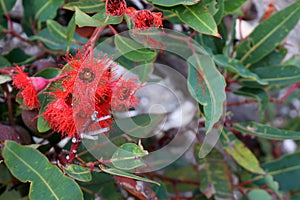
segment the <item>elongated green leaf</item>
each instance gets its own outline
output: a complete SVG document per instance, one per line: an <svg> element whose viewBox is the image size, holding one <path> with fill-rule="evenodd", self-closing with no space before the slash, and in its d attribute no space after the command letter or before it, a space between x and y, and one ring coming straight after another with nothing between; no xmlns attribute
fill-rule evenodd
<svg viewBox="0 0 300 200"><path fill-rule="evenodd" d="M34 21L33 18L41 21L45 21L49 19L53 19L56 15L57 14L57 10L63 5L64 1L65 0L50 0L52 1L46 0L38 0L40 1L32 0L25 0L27 1L23 1L24 11L25 18L31 21Z"/></svg>
<svg viewBox="0 0 300 200"><path fill-rule="evenodd" d="M274 140L294 139L300 139L300 132L285 130L280 129L262 124L254 122L251 122L247 123L235 123L233 126L233 128L244 133L256 136Z"/></svg>
<svg viewBox="0 0 300 200"><path fill-rule="evenodd" d="M259 104L259 109L260 117L263 118L264 116L265 110L268 103L268 99L269 99L268 95L265 90L258 88L252 89L254 88L241 88L241 89L234 91L234 94L240 95L253 98L257 100Z"/></svg>
<svg viewBox="0 0 300 200"><path fill-rule="evenodd" d="M30 192L29 195L30 199L83 199L82 193L79 187L75 181L63 175L63 173L55 166L49 163L46 157L39 152L35 148L22 146L14 142L10 141L6 141L5 146L3 150L3 156L5 160L6 165L14 176L23 182L31 182ZM67 191L73 191L71 192L65 192Z"/></svg>
<svg viewBox="0 0 300 200"><path fill-rule="evenodd" d="M79 9L80 8L75 7L75 21L76 25L78 25L80 27L89 26L93 27L104 26L105 24L105 23L99 20L93 18L88 15Z"/></svg>
<svg viewBox="0 0 300 200"><path fill-rule="evenodd" d="M117 17L113 16L109 16L106 14L106 10L104 9L101 10L96 14L91 17L96 20L102 21L106 24L120 24L122 22L123 18L123 16Z"/></svg>
<svg viewBox="0 0 300 200"><path fill-rule="evenodd" d="M154 4L163 6L168 7L174 6L177 5L192 5L197 3L200 1L194 0L171 0L165 1L167 0L150 0L151 3Z"/></svg>
<svg viewBox="0 0 300 200"><path fill-rule="evenodd" d="M252 72L256 74L263 80L269 83L267 84L269 85L274 85L289 84L297 82L300 80L300 67L291 65L279 65L279 66L259 67L252 70ZM245 80L240 81L244 85L255 86L259 86L257 83Z"/></svg>
<svg viewBox="0 0 300 200"><path fill-rule="evenodd" d="M265 174L264 170L260 167L259 162L253 153L239 140L232 134L230 132L226 133L223 133L227 135L227 137L221 137L221 141L227 153L232 156L233 159L241 166L247 170L253 173L260 174Z"/></svg>
<svg viewBox="0 0 300 200"><path fill-rule="evenodd" d="M277 45L284 39L297 23L300 18L300 1L298 1L293 4L279 12L273 15L268 19L264 21L259 25L255 29L247 38L247 39L240 44L237 49L237 58L241 60L242 63L247 64L252 64L258 61L264 57L274 50Z"/></svg>
<svg viewBox="0 0 300 200"><path fill-rule="evenodd" d="M148 152L141 149L141 147L133 143L125 143L118 148L113 155L111 161L112 159L112 164L117 168L123 170L127 170L134 169L141 166L145 165L146 164L142 161L142 157L148 155Z"/></svg>
<svg viewBox="0 0 300 200"><path fill-rule="evenodd" d="M226 84L223 76L219 72L216 68L212 60L209 56L201 55L191 56L188 60L189 67L188 78L188 88L193 97L204 107L205 118L206 116L205 123L206 131L209 132L212 128L215 123L218 122L223 112L223 104L226 98L225 89Z"/></svg>
<svg viewBox="0 0 300 200"><path fill-rule="evenodd" d="M64 168L64 172L70 176L71 177L82 182L88 182L92 180L92 176L89 168L88 168L73 164L72 164Z"/></svg>
<svg viewBox="0 0 300 200"><path fill-rule="evenodd" d="M267 82L263 80L256 74L247 69L239 60L229 58L224 55L218 54L219 55L214 55L213 57L216 63L217 64L232 72L234 72L245 78L248 78L254 80L263 85L267 84Z"/></svg>
<svg viewBox="0 0 300 200"><path fill-rule="evenodd" d="M160 185L158 182L145 178L137 176L136 175L121 171L117 169L111 168L107 168L100 166L98 167L102 168L100 169L106 173L113 175L125 177L137 180L151 183L155 184Z"/></svg>
<svg viewBox="0 0 300 200"><path fill-rule="evenodd" d="M199 172L199 177L201 177L200 191L208 198L210 198L214 195L215 199L219 199L228 200L233 198L232 193L232 185L231 181L230 172L226 163L223 159L223 156L217 150L213 149L207 156L202 159L197 160L199 167L200 171ZM198 146L196 146L195 153L199 152Z"/></svg>
<svg viewBox="0 0 300 200"><path fill-rule="evenodd" d="M263 58L259 61L250 66L249 69L253 70L254 69L258 67L268 67L275 66L281 64L281 63L286 56L287 52L287 49L283 47L279 47L281 48L276 49ZM292 64L286 64L285 62L285 65L294 65Z"/></svg>
<svg viewBox="0 0 300 200"><path fill-rule="evenodd" d="M119 35L116 35L115 38L115 44L118 49L124 56L130 60L137 62L147 61L152 60L156 57L157 53L153 50L148 49L150 48L145 47L141 44L129 38L124 37Z"/></svg>
<svg viewBox="0 0 300 200"><path fill-rule="evenodd" d="M271 200L273 199L271 195L267 192L265 190L259 189L256 189L252 190L249 192L248 193L249 200L258 200L260 199L263 200L261 199L266 200Z"/></svg>
<svg viewBox="0 0 300 200"><path fill-rule="evenodd" d="M59 40L64 41L68 40L67 39L67 31L66 27L64 27L57 22L53 20L47 20L46 23L47 23L47 27L52 36Z"/></svg>
<svg viewBox="0 0 300 200"><path fill-rule="evenodd" d="M175 7L174 11L177 15L179 19L197 31L204 34L212 35L217 37L221 37L218 32L217 25L212 15L202 4L203 3L198 3L198 4L190 6L183 5Z"/></svg>
<svg viewBox="0 0 300 200"><path fill-rule="evenodd" d="M262 166L269 174L273 176L276 181L279 182L280 190L283 191L295 190L300 189L300 159L299 161L300 152L295 153L287 155L277 160L273 161L267 163L262 165Z"/></svg>
<svg viewBox="0 0 300 200"><path fill-rule="evenodd" d="M233 0L235 1L229 0L224 0L225 13L228 14L238 13L237 9L238 11L238 7L239 8L244 4L246 0Z"/></svg>
<svg viewBox="0 0 300 200"><path fill-rule="evenodd" d="M98 12L104 9L105 9L105 3L98 0L87 0L83 1L71 2L64 5L63 8L68 10L75 11L75 7L77 7L82 11L86 13L93 13Z"/></svg>

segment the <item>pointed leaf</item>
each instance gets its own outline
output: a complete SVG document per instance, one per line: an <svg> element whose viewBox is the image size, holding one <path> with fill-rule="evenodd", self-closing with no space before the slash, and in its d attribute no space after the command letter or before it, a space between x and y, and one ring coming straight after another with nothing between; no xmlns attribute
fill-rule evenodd
<svg viewBox="0 0 300 200"><path fill-rule="evenodd" d="M75 7L77 7L82 11L86 13L92 13L99 12L99 11L104 9L105 11L105 3L98 0L87 0L83 1L71 2L64 5L63 8L68 10L75 11Z"/></svg>
<svg viewBox="0 0 300 200"><path fill-rule="evenodd" d="M197 31L201 33L216 36L216 37L220 37L220 36L217 29L217 25L212 15L202 4L203 3L198 3L198 4L190 6L182 5L183 6L178 6L174 8L174 12L176 13L179 19Z"/></svg>
<svg viewBox="0 0 300 200"><path fill-rule="evenodd" d="M104 26L105 24L104 22L93 18L85 13L79 9L80 8L75 7L75 21L76 25L78 25L80 27L88 26L93 27Z"/></svg>
<svg viewBox="0 0 300 200"><path fill-rule="evenodd" d="M268 173L274 177L274 180L278 182L280 186L280 190L283 191L297 190L300 189L300 159L299 161L300 152L296 152L298 153L289 154L284 156L277 160L273 161L267 163L262 165L262 166Z"/></svg>
<svg viewBox="0 0 300 200"><path fill-rule="evenodd" d="M143 150L142 148L137 145L133 143L128 143L121 145L114 153L111 159L112 160L112 164L117 168L124 170L127 170L134 169L141 166L145 165L141 158L149 154L148 153L148 152Z"/></svg>
<svg viewBox="0 0 300 200"><path fill-rule="evenodd" d="M143 45L129 38L118 35L116 35L114 41L116 46L122 55L129 59L130 60L137 62L147 61L152 60L156 57L157 53L155 51L143 46Z"/></svg>
<svg viewBox="0 0 300 200"><path fill-rule="evenodd" d="M98 167L102 168L100 169L106 173L113 175L125 177L137 180L151 183L155 184L160 185L158 182L145 178L137 176L136 175L121 171L117 169L111 168L107 168L100 166Z"/></svg>
<svg viewBox="0 0 300 200"><path fill-rule="evenodd" d="M255 29L247 38L247 39L240 44L237 49L237 58L241 60L242 63L247 64L252 64L258 61L264 57L274 50L277 45L283 41L283 40L294 27L298 22L300 18L300 1L296 1L295 3L271 16L270 18L264 21L259 25Z"/></svg>
<svg viewBox="0 0 300 200"><path fill-rule="evenodd" d="M6 141L5 146L3 150L3 155L6 165L14 176L23 182L31 181L31 185L29 193L29 199L45 199L46 196L48 200L49 199L83 199L82 193L79 187L75 181L63 175L63 173L55 166L49 163L48 159L38 151L32 147L28 147L22 146L14 142L10 141ZM65 192L67 191L73 191L71 192Z"/></svg>
<svg viewBox="0 0 300 200"><path fill-rule="evenodd" d="M198 163L199 175L201 184L200 185L200 190L207 198L211 198L214 194L215 199L221 199L226 200L233 199L231 177L229 169L226 163L223 159L223 156L214 148L207 156L202 159L198 159ZM198 146L196 146L195 152L199 152Z"/></svg>
<svg viewBox="0 0 300 200"><path fill-rule="evenodd" d="M83 167L79 165L71 164L72 165L68 165L65 169L64 167L64 172L71 177L82 182L88 182L92 180L92 176L89 168Z"/></svg>
<svg viewBox="0 0 300 200"><path fill-rule="evenodd" d="M263 85L267 84L267 82L263 80L256 74L247 69L239 60L229 58L224 55L218 54L219 55L214 55L213 57L216 63L217 64L232 72L236 73L245 78L248 78L254 80Z"/></svg>
<svg viewBox="0 0 300 200"><path fill-rule="evenodd" d="M238 9L239 8L244 4L246 0L233 0L235 1L229 0L224 0L225 13L228 14L234 14Z"/></svg>
<svg viewBox="0 0 300 200"><path fill-rule="evenodd" d="M264 170L260 167L259 162L253 153L239 140L232 134L230 132L226 133L223 134L227 134L227 138L223 137L221 137L221 141L227 153L232 156L233 159L241 166L247 170L253 173L260 174L265 174Z"/></svg>
<svg viewBox="0 0 300 200"><path fill-rule="evenodd" d="M297 140L300 139L300 132L285 130L280 129L262 124L254 122L250 122L246 123L235 123L233 126L233 128L241 132L259 137L261 137L274 140L297 139Z"/></svg>
<svg viewBox="0 0 300 200"><path fill-rule="evenodd" d="M191 56L188 60L189 67L188 78L188 88L193 97L204 107L204 112L206 117L205 122L206 131L209 132L212 128L215 123L218 122L223 112L223 104L226 98L225 89L226 84L224 78L216 68L212 60L209 56L201 55Z"/></svg>
<svg viewBox="0 0 300 200"><path fill-rule="evenodd" d="M154 4L162 6L169 7L182 4L183 5L191 5L196 4L200 1L198 0L167 0L169 1L163 0L150 0L151 3Z"/></svg>

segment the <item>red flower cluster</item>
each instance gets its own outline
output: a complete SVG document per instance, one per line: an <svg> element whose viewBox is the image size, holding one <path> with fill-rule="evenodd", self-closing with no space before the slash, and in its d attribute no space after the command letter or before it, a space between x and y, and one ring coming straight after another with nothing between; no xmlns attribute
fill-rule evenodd
<svg viewBox="0 0 300 200"><path fill-rule="evenodd" d="M134 95L139 86L136 80L134 79L125 80L123 77L115 78L114 67L117 64L105 56L101 58L94 59L93 49L87 56L83 56L80 52L74 57L68 56L67 59L68 64L65 68L63 74L66 76L58 88L53 88L54 91L50 93L53 98L43 115L45 119L54 130L62 133L63 136L75 137L82 130L78 130L78 126L81 129L86 121L81 122L74 120L74 116L78 119L90 119L93 113L97 113L97 118L104 118L110 115L112 110L116 110L119 111L125 108L128 109L135 106L138 102L138 100ZM102 128L109 127L112 121L112 117L107 119L97 121L98 125Z"/></svg>
<svg viewBox="0 0 300 200"><path fill-rule="evenodd" d="M13 85L17 88L21 90L21 91L18 95L23 101L24 104L26 108L32 109L39 108L40 105L39 102L37 94L42 90L51 82L57 80L61 78L61 76L54 78L50 79L46 79L42 77L28 77L27 73L23 71L21 67L17 66L14 71L17 73L12 76L13 81Z"/></svg>
<svg viewBox="0 0 300 200"><path fill-rule="evenodd" d="M151 12L148 10L143 10L137 11L132 7L127 7L125 0L106 0L106 13L110 16L121 16L125 14L129 15L134 23L134 27L137 29L145 30L151 28L151 27L155 27L157 28L162 27L162 13L155 13Z"/></svg>

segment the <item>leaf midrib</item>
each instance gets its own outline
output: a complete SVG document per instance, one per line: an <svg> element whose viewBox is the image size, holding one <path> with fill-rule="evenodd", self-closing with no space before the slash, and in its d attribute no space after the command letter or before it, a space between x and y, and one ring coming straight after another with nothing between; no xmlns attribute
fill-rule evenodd
<svg viewBox="0 0 300 200"><path fill-rule="evenodd" d="M279 29L281 28L282 24L286 23L286 21L290 19L294 14L294 13L298 11L299 8L297 9L289 15L290 16L286 18L282 21L281 22L276 28L271 30L266 36L265 38L264 36L262 40L261 40L248 51L247 52L240 60L242 61L240 62L244 62L247 57L256 49L266 40L271 36L269 35L271 35Z"/></svg>
<svg viewBox="0 0 300 200"><path fill-rule="evenodd" d="M49 190L57 200L59 200L58 196L55 193L44 178L33 168L26 162L13 151L7 146L6 145L6 149L9 151L17 158L26 166L36 174L44 183Z"/></svg>

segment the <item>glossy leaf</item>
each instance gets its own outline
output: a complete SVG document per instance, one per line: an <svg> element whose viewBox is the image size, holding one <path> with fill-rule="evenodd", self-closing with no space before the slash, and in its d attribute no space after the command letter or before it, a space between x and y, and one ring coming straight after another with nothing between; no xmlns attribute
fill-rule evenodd
<svg viewBox="0 0 300 200"><path fill-rule="evenodd" d="M53 20L47 20L47 27L52 36L59 40L63 41L67 40L67 31L66 27L64 27L57 22Z"/></svg>
<svg viewBox="0 0 300 200"><path fill-rule="evenodd" d="M283 41L288 34L294 27L300 19L300 2L296 1L295 3L284 9L276 13L269 18L258 25L255 29L247 38L247 39L240 44L237 49L237 58L241 60L242 63L247 64L252 64L258 61L268 54L273 51L278 44Z"/></svg>
<svg viewBox="0 0 300 200"><path fill-rule="evenodd" d="M277 160L273 161L267 163L262 165L262 166L269 174L273 176L275 181L279 182L280 188L281 191L285 191L294 190L300 189L300 160L298 159L300 155L300 152L296 152L298 153L290 154L286 155Z"/></svg>
<svg viewBox="0 0 300 200"><path fill-rule="evenodd" d="M96 14L91 17L96 20L102 21L106 24L120 24L122 22L123 18L123 16L118 17L112 16L108 16L105 11L105 9L100 10L97 14Z"/></svg>
<svg viewBox="0 0 300 200"><path fill-rule="evenodd" d="M56 15L57 14L57 10L63 5L64 1L65 0L50 0L52 1L46 0L38 0L40 1L34 0L25 0L27 1L23 1L24 10L25 18L30 19L33 21L36 19L40 21L45 21L49 19L53 19Z"/></svg>
<svg viewBox="0 0 300 200"><path fill-rule="evenodd" d="M158 182L145 178L137 176L133 174L128 173L123 171L121 171L117 169L111 168L107 168L100 166L98 167L102 168L100 169L106 173L113 175L120 176L128 178L137 180L151 183L155 184L160 185Z"/></svg>
<svg viewBox="0 0 300 200"><path fill-rule="evenodd" d="M177 15L179 19L197 31L204 34L212 35L217 37L221 37L218 32L217 25L212 15L202 4L203 3L198 3L198 4L190 6L183 5L175 7L174 11Z"/></svg>
<svg viewBox="0 0 300 200"><path fill-rule="evenodd" d="M199 177L201 177L200 191L208 198L210 198L213 196L217 199L221 199L226 200L233 199L232 192L232 187L230 173L229 169L226 163L223 159L223 156L215 149L213 149L207 156L202 159L197 159L199 172ZM200 150L196 149L195 151L197 152Z"/></svg>
<svg viewBox="0 0 300 200"><path fill-rule="evenodd" d="M10 141L6 141L5 146L3 150L3 157L4 157L6 166L7 166L12 174L22 182L31 182L31 185L29 195L30 199L83 199L82 193L79 187L75 181L63 175L63 173L55 166L49 163L48 159L34 148L30 147L21 146L14 142ZM65 192L67 191L73 191L71 192Z"/></svg>
<svg viewBox="0 0 300 200"><path fill-rule="evenodd" d="M157 54L155 51L143 46L143 45L129 38L118 35L116 35L114 41L117 48L120 52L122 54L128 59L133 61L138 62L153 60L156 56Z"/></svg>
<svg viewBox="0 0 300 200"><path fill-rule="evenodd" d="M75 11L75 7L79 8L82 11L86 13L93 13L98 12L104 9L105 9L105 3L98 0L87 0L83 1L71 2L64 5L63 8L68 10Z"/></svg>
<svg viewBox="0 0 300 200"><path fill-rule="evenodd" d="M279 66L259 67L252 70L252 72L253 72L258 75L261 79L268 82L268 85L278 85L289 84L297 82L300 80L300 67L291 65L279 65ZM240 81L243 85L252 86L259 86L257 83L245 80Z"/></svg>
<svg viewBox="0 0 300 200"><path fill-rule="evenodd" d="M287 52L287 49L282 47L276 49L263 58L259 61L250 66L249 69L253 70L254 69L260 67L268 67L275 66L281 63L286 56ZM294 64L289 64L285 63L285 65L292 65Z"/></svg>
<svg viewBox="0 0 300 200"><path fill-rule="evenodd" d="M225 89L226 84L224 78L216 68L214 63L209 56L201 55L196 55L198 56L193 56L188 59L189 68L188 77L188 88L192 96L204 107L205 119L205 123L206 131L208 132L212 129L214 124L218 122L223 112L223 104L226 98Z"/></svg>
<svg viewBox="0 0 300 200"><path fill-rule="evenodd" d="M285 130L280 129L262 124L254 122L250 122L246 123L235 123L233 126L233 128L239 131L247 134L252 135L259 137L262 137L268 139L276 140L295 139L300 139L300 132Z"/></svg>
<svg viewBox="0 0 300 200"><path fill-rule="evenodd" d="M167 0L169 1L163 0L150 0L151 3L154 4L162 6L169 7L177 5L191 5L196 4L200 1L194 0Z"/></svg>
<svg viewBox="0 0 300 200"><path fill-rule="evenodd" d="M260 174L265 174L264 170L260 167L259 162L253 153L239 140L232 134L230 132L226 133L223 133L227 135L222 137L221 141L227 153L241 166L247 170L253 173Z"/></svg>
<svg viewBox="0 0 300 200"><path fill-rule="evenodd" d="M224 56L226 55L217 54L219 55L214 55L213 57L217 65L221 66L230 71L236 73L241 76L245 78L248 78L254 80L263 85L267 84L267 82L263 80L256 74L247 69L239 60L234 59Z"/></svg>
<svg viewBox="0 0 300 200"><path fill-rule="evenodd" d="M122 145L114 152L114 153L112 156L112 163L116 168L124 170L130 170L142 166L146 164L142 161L142 157L148 155L148 152L143 150L141 147L133 143L126 143Z"/></svg>
<svg viewBox="0 0 300 200"><path fill-rule="evenodd" d="M273 199L271 195L267 192L265 190L259 189L256 189L252 190L247 194L249 198L249 200L256 200L260 199L263 200L261 199L266 200L271 200Z"/></svg>
<svg viewBox="0 0 300 200"><path fill-rule="evenodd" d="M82 182L88 182L92 180L92 176L89 168L83 167L79 165L74 164L70 164L72 165L68 165L65 169L64 167L64 172L68 175L74 179L75 179Z"/></svg>
<svg viewBox="0 0 300 200"><path fill-rule="evenodd" d="M228 14L233 14L237 12L238 8L239 8L247 1L245 0L233 0L235 1L229 0L224 0L224 5L225 13Z"/></svg>
<svg viewBox="0 0 300 200"><path fill-rule="evenodd" d="M88 26L93 27L104 26L105 24L104 22L93 18L88 15L79 9L80 8L75 7L75 19L76 25L78 25L80 27Z"/></svg>
<svg viewBox="0 0 300 200"><path fill-rule="evenodd" d="M265 90L258 88L242 88L233 92L235 93L233 94L241 95L247 97L253 98L257 100L259 104L259 112L261 120L263 117L264 119L265 110L268 104L269 100L268 94L267 94Z"/></svg>

